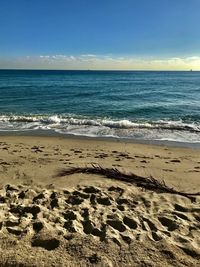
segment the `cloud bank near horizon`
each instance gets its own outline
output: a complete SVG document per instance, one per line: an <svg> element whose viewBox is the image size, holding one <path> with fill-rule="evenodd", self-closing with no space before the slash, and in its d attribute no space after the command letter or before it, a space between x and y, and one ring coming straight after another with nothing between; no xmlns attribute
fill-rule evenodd
<svg viewBox="0 0 200 267"><path fill-rule="evenodd" d="M3 69L61 69L88 70L86 69L95 70L189 70L191 69L196 70L200 70L200 56L177 57L165 58L147 58L114 56L110 55L104 55L84 54L82 55L48 55L30 56L16 57L4 58L0 58L0 68Z"/></svg>

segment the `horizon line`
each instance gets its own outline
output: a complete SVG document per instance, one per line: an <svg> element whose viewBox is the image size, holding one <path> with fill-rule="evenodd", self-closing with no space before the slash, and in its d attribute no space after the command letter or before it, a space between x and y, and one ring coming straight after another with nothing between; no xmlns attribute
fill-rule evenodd
<svg viewBox="0 0 200 267"><path fill-rule="evenodd" d="M151 69L153 70L149 69L51 69L41 68L43 69L37 68L39 69L35 68L0 68L0 71L5 70L13 70L17 71L19 70L23 71L27 70L34 71L86 71L90 72L95 71L119 71L123 72L128 71L136 71L141 72L139 71L154 72L199 72L200 70L192 70L194 69L182 70L179 69L175 70L168 70L170 69L163 70L155 69L157 70Z"/></svg>

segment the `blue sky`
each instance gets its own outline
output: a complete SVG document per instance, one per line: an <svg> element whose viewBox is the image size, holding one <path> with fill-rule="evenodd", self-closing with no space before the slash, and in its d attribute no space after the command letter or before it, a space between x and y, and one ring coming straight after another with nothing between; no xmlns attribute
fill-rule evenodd
<svg viewBox="0 0 200 267"><path fill-rule="evenodd" d="M200 69L200 32L199 28L200 22L200 0L72 0L0 0L0 67L29 68L109 68L136 69L160 69L164 68L173 69L189 68Z"/></svg>

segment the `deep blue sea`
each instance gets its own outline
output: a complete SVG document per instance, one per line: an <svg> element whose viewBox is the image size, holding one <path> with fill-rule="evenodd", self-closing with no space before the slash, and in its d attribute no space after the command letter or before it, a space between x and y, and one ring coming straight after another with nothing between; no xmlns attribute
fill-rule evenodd
<svg viewBox="0 0 200 267"><path fill-rule="evenodd" d="M189 143L200 143L200 72L175 72L133 71L58 71L36 70L0 70L0 131L16 131L41 130L45 131L50 130L58 133L88 136L127 138L137 140L164 140Z"/></svg>

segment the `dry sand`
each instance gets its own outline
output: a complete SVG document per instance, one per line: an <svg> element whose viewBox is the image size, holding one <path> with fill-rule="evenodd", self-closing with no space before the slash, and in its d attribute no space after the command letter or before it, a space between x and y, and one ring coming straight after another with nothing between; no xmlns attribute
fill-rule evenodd
<svg viewBox="0 0 200 267"><path fill-rule="evenodd" d="M188 198L182 196L145 191L132 185L109 179L97 175L77 174L61 177L54 177L60 168L65 168L98 164L104 167L114 167L125 172L131 172L146 177L151 175L158 179L164 179L167 184L183 191L200 191L200 150L196 149L169 147L127 143L80 139L70 139L51 137L0 137L0 266L200 266L200 197Z"/></svg>

